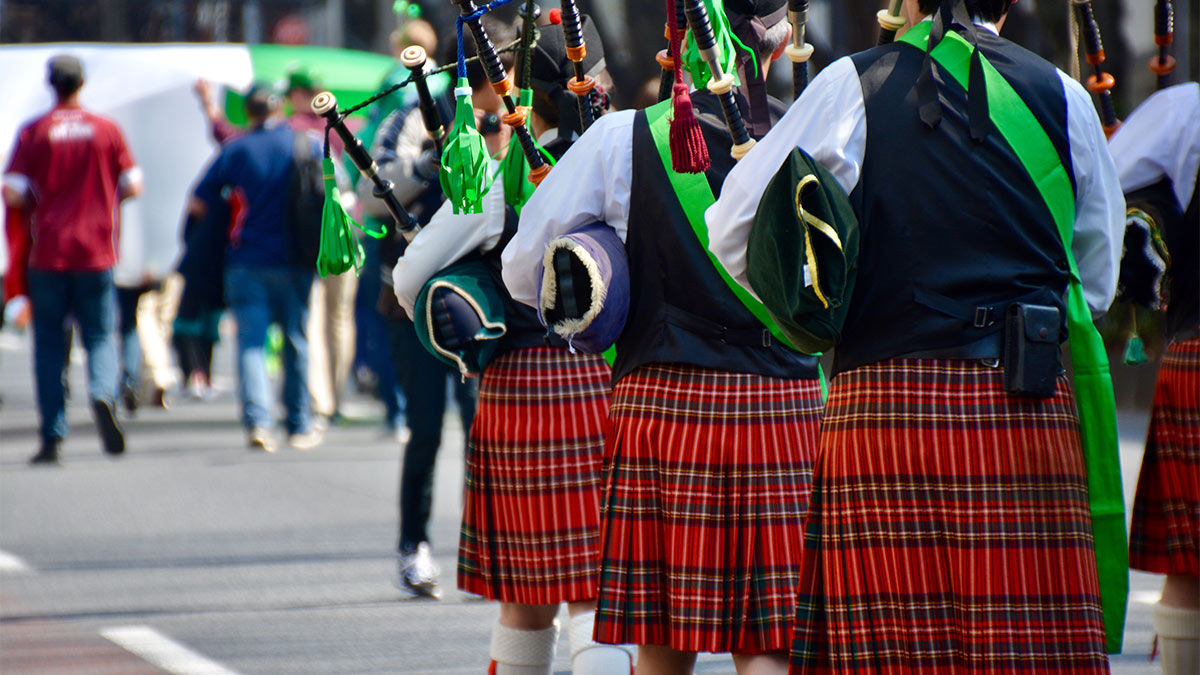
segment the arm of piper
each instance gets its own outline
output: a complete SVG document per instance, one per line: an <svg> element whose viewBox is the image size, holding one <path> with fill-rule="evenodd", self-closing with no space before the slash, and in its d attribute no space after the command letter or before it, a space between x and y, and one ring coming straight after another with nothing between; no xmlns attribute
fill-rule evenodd
<svg viewBox="0 0 1200 675"><path fill-rule="evenodd" d="M502 274L505 285L514 300L533 307L537 306L541 279L538 274L546 243L581 226L595 222L605 222L623 242L626 236L631 192L633 127L635 111L630 110L607 114L598 119L575 143L543 181L523 208L517 233L502 252Z"/></svg>
<svg viewBox="0 0 1200 675"><path fill-rule="evenodd" d="M1076 181L1076 211L1072 249L1087 302L1094 317L1103 315L1112 303L1115 296L1124 236L1125 216L1125 203L1112 157L1108 149L1107 140L1089 94L1077 81L1060 71L1067 102L1068 132L1072 162Z"/></svg>
<svg viewBox="0 0 1200 675"><path fill-rule="evenodd" d="M412 318L417 297L427 281L444 268L474 251L485 253L493 249L499 242L504 231L506 215L506 206L502 181L498 179L484 196L481 213L455 214L450 200L445 201L428 224L408 245L403 256L396 262L392 274L393 288L399 304L408 316Z"/></svg>
<svg viewBox="0 0 1200 675"><path fill-rule="evenodd" d="M746 251L750 230L759 204L768 184L786 160L793 148L801 148L831 172L848 195L858 183L866 145L865 107L857 72L850 58L841 58L822 70L772 129L728 174L722 186L720 198L706 211L705 218L709 235L709 249L738 283L753 294L746 273Z"/></svg>

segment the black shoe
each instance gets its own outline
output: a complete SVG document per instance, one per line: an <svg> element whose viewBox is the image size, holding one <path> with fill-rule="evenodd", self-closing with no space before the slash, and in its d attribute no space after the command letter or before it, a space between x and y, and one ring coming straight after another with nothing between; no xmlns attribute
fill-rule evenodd
<svg viewBox="0 0 1200 675"><path fill-rule="evenodd" d="M92 400L93 415L106 453L114 456L121 455L125 450L125 441L123 433L116 418L112 405L104 400Z"/></svg>
<svg viewBox="0 0 1200 675"><path fill-rule="evenodd" d="M165 388L161 387L155 387L154 391L151 398L150 405L155 408L163 410L168 410L170 405L169 403L168 394Z"/></svg>
<svg viewBox="0 0 1200 675"><path fill-rule="evenodd" d="M50 441L44 443L38 453L31 457L29 461L31 465L61 465L58 454L58 441Z"/></svg>
<svg viewBox="0 0 1200 675"><path fill-rule="evenodd" d="M120 397L122 405L130 416L134 415L138 407L138 398L136 392L132 386L128 385L123 385L121 389L121 393Z"/></svg>

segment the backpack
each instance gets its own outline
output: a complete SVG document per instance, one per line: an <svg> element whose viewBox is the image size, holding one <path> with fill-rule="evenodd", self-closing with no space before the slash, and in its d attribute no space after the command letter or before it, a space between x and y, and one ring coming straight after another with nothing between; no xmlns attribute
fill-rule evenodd
<svg viewBox="0 0 1200 675"><path fill-rule="evenodd" d="M314 271L320 250L322 223L325 196L321 153L314 151L311 137L303 131L293 131L292 175L289 184L287 229L291 264Z"/></svg>
<svg viewBox="0 0 1200 675"><path fill-rule="evenodd" d="M770 182L759 204L747 244L747 275L751 286L781 330L795 346L805 353L826 352L839 342L855 284L859 241L858 222L846 194L828 171L799 148L792 150L787 160Z"/></svg>

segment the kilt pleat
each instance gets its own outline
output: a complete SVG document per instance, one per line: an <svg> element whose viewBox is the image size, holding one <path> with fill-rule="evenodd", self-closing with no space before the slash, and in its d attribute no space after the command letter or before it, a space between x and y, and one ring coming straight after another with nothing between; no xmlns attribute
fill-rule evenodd
<svg viewBox="0 0 1200 675"><path fill-rule="evenodd" d="M527 604L553 604L595 599L599 566L599 528L601 473L611 374L608 364L599 356L570 354L567 350L537 347L511 352L490 361L481 378L478 406L467 447L463 517L459 549L458 588L491 600Z"/></svg>
<svg viewBox="0 0 1200 675"><path fill-rule="evenodd" d="M616 384L610 412L612 427L606 446L607 485L602 523L603 558L595 635L600 642L666 645L681 651L756 653L787 650L807 505L811 467L822 404L817 380L784 380L683 366L651 365L639 368Z"/></svg>
<svg viewBox="0 0 1200 675"><path fill-rule="evenodd" d="M1130 563L1133 568L1155 573L1194 576L1200 575L1200 337L1170 345L1161 363L1146 446L1134 503L1130 543Z"/></svg>
<svg viewBox="0 0 1200 675"><path fill-rule="evenodd" d="M820 673L859 669L885 673L1009 672L1014 670L1095 673L1108 671L1088 504L1087 484L1072 393L1065 377L1060 378L1056 395L1047 399L1014 398L1003 391L1001 371L974 362L896 359L841 373L832 384L816 458L792 649L792 673Z"/></svg>

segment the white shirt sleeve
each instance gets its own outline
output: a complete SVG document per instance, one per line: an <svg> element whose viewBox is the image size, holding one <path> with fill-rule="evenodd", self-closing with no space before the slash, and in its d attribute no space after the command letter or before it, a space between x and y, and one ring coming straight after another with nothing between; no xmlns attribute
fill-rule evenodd
<svg viewBox="0 0 1200 675"><path fill-rule="evenodd" d="M767 185L785 161L793 148L800 147L831 172L846 192L852 191L859 181L866 143L865 107L856 67L847 56L832 63L815 77L801 96L771 130L730 172L723 183L719 200L705 212L709 236L709 248L733 279L752 293L746 274L746 245L757 208Z"/></svg>
<svg viewBox="0 0 1200 675"><path fill-rule="evenodd" d="M541 283L538 272L546 244L580 226L595 222L605 222L624 242L627 232L631 192L633 124L636 111L627 110L603 115L575 143L543 181L523 208L517 233L502 252L502 278L513 300L536 307Z"/></svg>
<svg viewBox="0 0 1200 675"><path fill-rule="evenodd" d="M1126 120L1110 140L1109 148L1115 162L1122 190L1127 193L1156 183L1165 176L1171 179L1180 210L1185 210L1190 203L1196 186L1195 178L1200 167L1200 83L1190 82L1158 91L1145 100Z"/></svg>
<svg viewBox="0 0 1200 675"><path fill-rule="evenodd" d="M502 179L498 178L483 198L483 209L481 213L456 214L450 201L444 202L428 224L408 245L403 256L398 260L392 272L393 288L399 304L410 318L414 315L415 301L426 282L441 270L473 251L487 252L495 247L503 234L505 219L505 205Z"/></svg>
<svg viewBox="0 0 1200 675"><path fill-rule="evenodd" d="M1114 163L1099 119L1089 93L1073 78L1059 71L1066 96L1069 145L1076 186L1076 212L1072 248L1086 300L1094 315L1100 315L1107 311L1115 296L1125 226L1125 204Z"/></svg>

